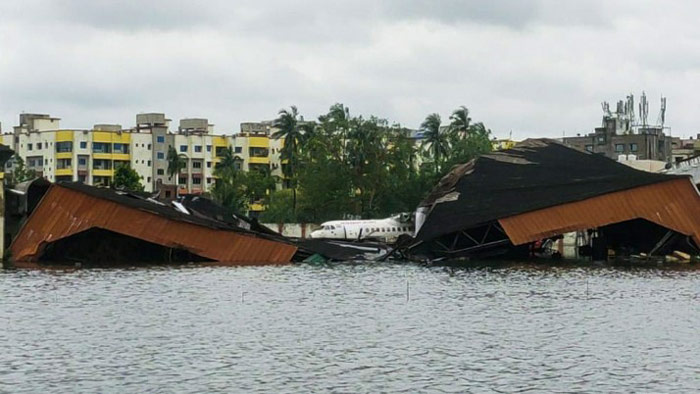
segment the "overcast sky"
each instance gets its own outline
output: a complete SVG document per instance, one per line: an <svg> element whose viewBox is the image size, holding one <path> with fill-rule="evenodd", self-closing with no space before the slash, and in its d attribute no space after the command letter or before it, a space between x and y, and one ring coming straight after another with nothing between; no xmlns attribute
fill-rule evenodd
<svg viewBox="0 0 700 394"><path fill-rule="evenodd" d="M675 136L700 133L696 115L700 97L700 2L692 1L588 1L530 0L496 1L415 0L205 1L0 0L0 120L6 133L17 123L19 112L41 112L60 117L63 128L88 128L97 123L119 123L126 127L133 126L136 112L163 112L174 121L186 117L207 117L219 133L238 132L240 122L274 118L279 109L294 104L306 118L314 118L339 101L349 106L353 114L377 115L416 129L428 113L439 112L446 121L452 109L465 104L474 120L483 121L499 137L559 136L592 131L601 121L603 99L613 103L632 92L637 97L645 89L650 99L650 121L656 121L661 93L668 97L667 123Z"/></svg>

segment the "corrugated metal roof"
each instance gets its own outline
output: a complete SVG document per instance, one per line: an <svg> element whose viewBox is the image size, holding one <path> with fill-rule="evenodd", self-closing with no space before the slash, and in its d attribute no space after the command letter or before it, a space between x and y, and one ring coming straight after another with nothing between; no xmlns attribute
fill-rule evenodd
<svg viewBox="0 0 700 394"><path fill-rule="evenodd" d="M419 241L429 241L444 235L487 224L496 220L550 207L554 207L599 196L676 179L687 180L686 176L675 176L639 171L602 156L577 150L548 139L527 140L508 150L486 154L471 162L456 167L442 179L420 206L430 210L416 237ZM447 195L458 198L441 199Z"/></svg>
<svg viewBox="0 0 700 394"><path fill-rule="evenodd" d="M524 213L498 220L513 244L518 245L539 240L568 232L588 229L639 218L645 219L688 236L692 236L696 243L700 246L700 195L689 178L676 178L668 181L607 194L569 203Z"/></svg>
<svg viewBox="0 0 700 394"><path fill-rule="evenodd" d="M36 261L43 245L78 233L94 227L105 229L168 247L185 249L192 253L218 262L238 264L276 264L289 263L297 248L293 245L259 237L249 233L244 233L213 225L202 219L167 215L163 215L158 208L152 209L140 203L122 204L116 199L100 198L100 193L87 194L76 188L69 188L54 183L18 234L11 246L11 252L15 261Z"/></svg>

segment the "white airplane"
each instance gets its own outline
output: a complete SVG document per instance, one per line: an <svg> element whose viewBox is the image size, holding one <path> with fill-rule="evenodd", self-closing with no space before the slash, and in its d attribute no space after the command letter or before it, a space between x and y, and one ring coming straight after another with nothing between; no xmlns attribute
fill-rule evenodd
<svg viewBox="0 0 700 394"><path fill-rule="evenodd" d="M373 220L341 220L325 222L321 224L321 228L314 231L310 234L310 238L337 239L356 240L369 238L376 239L394 239L403 234L413 235L414 231L414 225L410 220L409 215L401 214L389 218Z"/></svg>

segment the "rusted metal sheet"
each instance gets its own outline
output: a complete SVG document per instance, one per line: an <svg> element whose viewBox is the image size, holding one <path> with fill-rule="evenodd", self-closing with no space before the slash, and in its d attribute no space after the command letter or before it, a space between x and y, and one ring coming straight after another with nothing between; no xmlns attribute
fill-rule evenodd
<svg viewBox="0 0 700 394"><path fill-rule="evenodd" d="M668 181L607 194L579 201L533 211L498 220L513 244L518 245L539 240L568 232L588 229L639 218L644 219L686 235L692 236L696 243L700 245L700 196L689 178L677 178Z"/></svg>
<svg viewBox="0 0 700 394"><path fill-rule="evenodd" d="M289 263L297 248L293 245L257 237L252 235L224 229L212 228L166 217L150 212L103 199L53 184L32 215L21 229L11 246L12 255L15 261L36 261L43 245L73 235L91 228L101 228L168 247L187 249L192 253L221 263L242 264L280 264Z"/></svg>

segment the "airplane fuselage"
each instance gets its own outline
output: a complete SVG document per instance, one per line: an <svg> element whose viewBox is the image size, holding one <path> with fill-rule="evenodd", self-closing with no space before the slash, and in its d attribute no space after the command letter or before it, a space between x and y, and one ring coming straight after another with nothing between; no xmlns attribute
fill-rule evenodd
<svg viewBox="0 0 700 394"><path fill-rule="evenodd" d="M393 217L391 218L372 220L342 220L325 222L321 224L321 228L315 231L310 234L310 238L339 239L356 240L369 238L390 239L394 239L403 234L413 235L413 223L402 222Z"/></svg>

